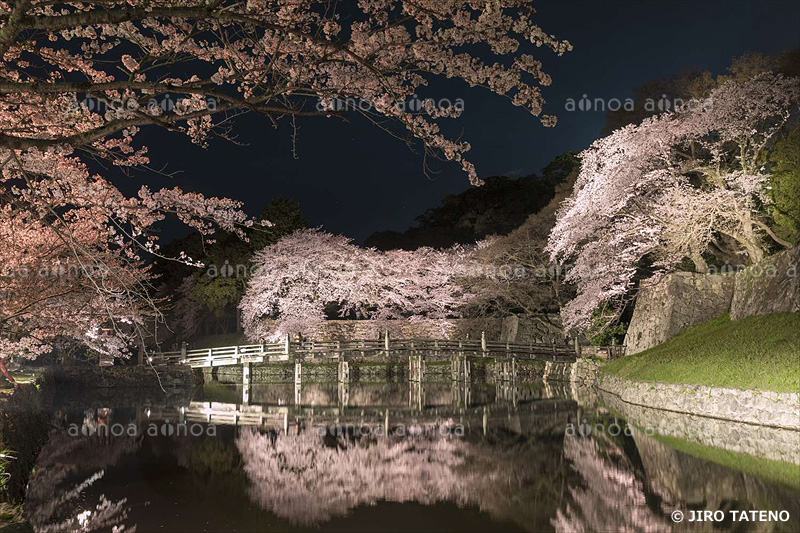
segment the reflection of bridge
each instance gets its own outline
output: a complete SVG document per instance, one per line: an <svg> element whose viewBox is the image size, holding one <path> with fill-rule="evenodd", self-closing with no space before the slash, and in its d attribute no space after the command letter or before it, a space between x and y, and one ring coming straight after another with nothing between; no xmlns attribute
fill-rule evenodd
<svg viewBox="0 0 800 533"><path fill-rule="evenodd" d="M175 407L153 406L144 408L143 418L191 423L196 422L220 425L255 426L274 429L285 433L305 427L325 425L348 427L383 427L386 435L394 427L428 423L432 421L449 421L471 427L482 427L485 433L488 426L500 425L518 428L537 418L554 416L560 420L575 413L577 409L577 402L563 398L543 398L523 403L501 402L476 406L443 405L430 407L415 405L404 406L376 405L353 407L338 406L280 405L254 405L213 402L190 402L188 406ZM564 424L558 424L563 430Z"/></svg>

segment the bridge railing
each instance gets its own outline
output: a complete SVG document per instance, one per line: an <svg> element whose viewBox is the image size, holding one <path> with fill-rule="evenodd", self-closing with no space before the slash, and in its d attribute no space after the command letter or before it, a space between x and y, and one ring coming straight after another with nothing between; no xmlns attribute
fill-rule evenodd
<svg viewBox="0 0 800 533"><path fill-rule="evenodd" d="M300 360L336 360L347 358L383 357L389 359L410 354L422 354L430 358L451 358L455 356L508 357L557 361L574 360L576 354L574 346L560 344L491 342L484 339L396 339L385 338L336 341L291 341L287 339L280 342L197 349L189 349L184 345L183 350L151 354L147 361L152 364L187 364L191 366L221 366L257 362Z"/></svg>

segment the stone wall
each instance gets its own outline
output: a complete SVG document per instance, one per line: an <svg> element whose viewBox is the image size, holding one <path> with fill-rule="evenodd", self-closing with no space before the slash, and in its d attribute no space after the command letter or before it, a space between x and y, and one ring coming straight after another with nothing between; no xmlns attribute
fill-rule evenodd
<svg viewBox="0 0 800 533"><path fill-rule="evenodd" d="M631 322L625 340L627 355L637 353L662 343L688 328L729 312L733 321L749 316L783 312L800 312L800 276L797 271L800 260L800 245L767 258L764 262L735 273L725 274L701 274L682 272L668 274L657 283L640 288Z"/></svg>
<svg viewBox="0 0 800 533"><path fill-rule="evenodd" d="M666 275L657 283L640 288L631 322L627 332L625 342L627 355L638 353L664 342L688 328L699 324L707 320L727 313L730 308L734 287L734 279L732 275L708 275L683 272L677 272Z"/></svg>
<svg viewBox="0 0 800 533"><path fill-rule="evenodd" d="M105 367L84 365L77 365L50 369L43 378L47 383L83 389L123 389L127 388L146 389L191 389L195 383L193 373L190 367L182 365L160 366L155 369L148 366L109 366Z"/></svg>
<svg viewBox="0 0 800 533"><path fill-rule="evenodd" d="M718 389L708 398L701 398L703 392L710 392L711 388L705 386L693 391L692 386L645 383L636 384L626 380L613 381L604 375L600 386L602 403L625 418L630 424L643 429L649 435L655 434L672 437L706 446L715 447L768 459L800 464L800 430L797 399L794 394L794 414L789 413L789 401L786 409L778 409L782 414L769 415L765 407L771 404L767 397L758 400L750 408L747 402L755 399L746 391L733 391L729 389ZM759 424L758 420L768 423L785 417L782 423L795 424L792 428ZM733 412L723 404L735 397L738 411ZM655 404L664 408L654 408Z"/></svg>
<svg viewBox="0 0 800 533"><path fill-rule="evenodd" d="M736 274L735 279L735 287L730 309L731 319L736 320L750 316L782 312L800 312L800 276L798 276L798 263L800 263L800 245L792 249L773 255L760 264L752 266Z"/></svg>
<svg viewBox="0 0 800 533"><path fill-rule="evenodd" d="M502 319L500 341L504 341L520 343L524 344L529 343L550 343L555 340L558 343L562 343L564 339L564 334L561 322L561 317L557 314L553 314L544 316L540 318L532 318L520 317L517 315L510 315Z"/></svg>
<svg viewBox="0 0 800 533"><path fill-rule="evenodd" d="M485 332L487 340L524 343L533 342L563 342L564 337L560 325L560 318L554 315L541 320L522 318L513 315L505 318L489 317L469 319L422 319L400 320L330 320L323 322L311 331L304 332L305 337L315 340L379 339L388 330L391 337L409 339L437 338L452 339L480 339L481 333Z"/></svg>
<svg viewBox="0 0 800 533"><path fill-rule="evenodd" d="M800 440L800 393L781 393L772 391L746 390L685 384L670 384L633 381L602 373L597 383L600 389L615 395L628 404L651 407L656 407L660 410L700 416L742 423L754 424L794 430Z"/></svg>

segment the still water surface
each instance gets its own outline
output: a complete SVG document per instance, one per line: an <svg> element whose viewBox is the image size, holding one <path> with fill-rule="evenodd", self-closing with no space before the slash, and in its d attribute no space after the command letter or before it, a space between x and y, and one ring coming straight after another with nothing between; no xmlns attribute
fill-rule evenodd
<svg viewBox="0 0 800 533"><path fill-rule="evenodd" d="M800 531L800 494L797 490L679 452L599 408L580 408L566 389L538 384L507 387L427 384L422 388L404 383L335 385L254 385L244 406L241 387L212 383L190 400L179 399L168 402L108 400L101 402L63 398L53 417L54 428L28 487L27 512L37 531L121 531L135 528L140 532L228 531L315 532L432 531L476 532L553 531ZM671 513L698 510L723 510L787 510L791 517L786 523L681 523L677 528Z"/></svg>

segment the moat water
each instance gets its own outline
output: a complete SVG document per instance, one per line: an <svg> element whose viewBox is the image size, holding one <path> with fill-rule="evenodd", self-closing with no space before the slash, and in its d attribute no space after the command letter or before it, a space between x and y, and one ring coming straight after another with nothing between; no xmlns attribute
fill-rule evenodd
<svg viewBox="0 0 800 533"><path fill-rule="evenodd" d="M50 435L29 482L26 510L34 531L76 531L198 532L203 531L325 532L438 531L462 532L629 531L800 531L800 480L793 486L783 478L761 477L675 450L645 430L631 426L601 406L580 407L565 386L539 383L501 386L427 383L422 386L405 383L355 384L254 385L246 394L240 387L213 382L187 400L57 398ZM768 522L742 521L743 517L769 518ZM773 511L762 516L748 511Z"/></svg>

